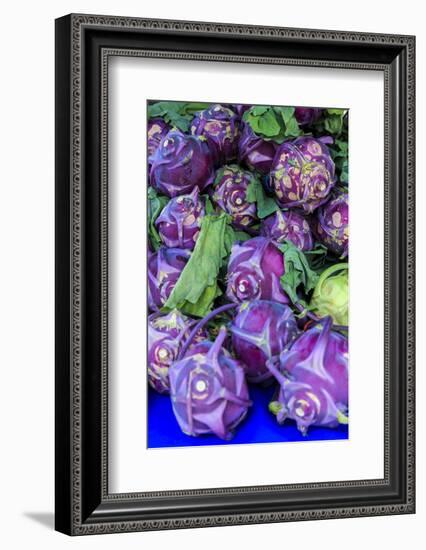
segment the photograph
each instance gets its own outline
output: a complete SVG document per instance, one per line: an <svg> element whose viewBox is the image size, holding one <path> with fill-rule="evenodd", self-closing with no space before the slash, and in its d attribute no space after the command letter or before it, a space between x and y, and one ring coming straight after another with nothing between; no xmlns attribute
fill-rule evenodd
<svg viewBox="0 0 426 550"><path fill-rule="evenodd" d="M424 4L408 0L396 10L391 2L306 1L300 5L266 0L255 6L241 0L136 2L107 0L38 2L3 3L2 115L1 304L2 425L0 550L263 550L266 545L292 550L358 550L363 538L383 550L421 550L426 521L426 476L422 467L426 452L426 367L416 367L426 350L426 319L426 260L421 235L426 235L426 183L416 184L416 152L425 150L426 38Z"/></svg>
<svg viewBox="0 0 426 550"><path fill-rule="evenodd" d="M391 27L376 9L377 28L348 28L347 14L321 10L322 18L279 20L275 9L262 23L263 9L249 22L240 11L232 22L219 22L220 14L205 20L172 4L165 18L71 13L55 19L55 530L73 536L240 526L342 519L339 540L347 540L347 519L415 514L415 38L410 24Z"/></svg>
<svg viewBox="0 0 426 550"><path fill-rule="evenodd" d="M294 442L349 439L349 109L341 107L290 106L187 102L160 99L147 101L147 251L147 285L148 301L146 366L148 381L147 448L229 444Z"/></svg>

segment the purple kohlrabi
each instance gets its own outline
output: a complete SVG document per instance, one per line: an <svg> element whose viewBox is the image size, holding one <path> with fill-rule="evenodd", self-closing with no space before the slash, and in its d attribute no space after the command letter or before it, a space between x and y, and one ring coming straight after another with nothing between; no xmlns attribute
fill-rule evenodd
<svg viewBox="0 0 426 550"><path fill-rule="evenodd" d="M148 248L148 267L147 271L148 277L148 306L151 311L158 311L165 303L169 297L179 277L191 254L189 250L176 248L171 248L161 247L156 253L152 253Z"/></svg>
<svg viewBox="0 0 426 550"><path fill-rule="evenodd" d="M322 110L320 108L300 107L295 107L295 117L297 121L300 126L310 126L320 118Z"/></svg>
<svg viewBox="0 0 426 550"><path fill-rule="evenodd" d="M204 205L202 200L199 196L199 190L196 186L193 191L187 195L181 195L170 200L164 208L155 222L158 232L164 244L169 247L193 249L200 229L201 220L205 213Z"/></svg>
<svg viewBox="0 0 426 550"><path fill-rule="evenodd" d="M280 278L284 273L284 262L283 255L272 241L264 237L256 237L241 243L235 243L232 248L228 266L226 295L231 301L240 302L247 300L260 299L271 300L287 304L290 301L280 285Z"/></svg>
<svg viewBox="0 0 426 550"><path fill-rule="evenodd" d="M147 143L148 153L148 161L151 162L151 159L160 144L162 139L167 135L171 128L163 119L159 118L155 118L148 121Z"/></svg>
<svg viewBox="0 0 426 550"><path fill-rule="evenodd" d="M181 314L178 310L174 310L166 314L154 313L148 317L148 379L149 383L154 389L160 393L168 393L170 388L168 371L171 363L177 359L178 354L189 334L192 325L197 322ZM197 343L202 339L206 339L206 331L201 329L193 339L193 343Z"/></svg>
<svg viewBox="0 0 426 550"><path fill-rule="evenodd" d="M231 255L229 259L228 267L226 295L232 302L242 302L246 300L272 300L285 304L289 302L288 297L280 285L280 278L284 273L284 259L282 254L271 240L264 237L256 237L241 243L236 243L232 246Z"/></svg>
<svg viewBox="0 0 426 550"><path fill-rule="evenodd" d="M296 319L290 307L279 303L263 300L254 300L242 303L230 328L232 335L232 343L236 355L244 364L247 377L250 382L261 382L273 376L266 366L266 362L273 357L278 355L291 344L298 334Z"/></svg>
<svg viewBox="0 0 426 550"><path fill-rule="evenodd" d="M247 199L247 192L249 184L253 182L255 177L251 172L246 171L235 165L229 165L222 168L217 172L214 183L214 192L212 196L213 202L232 217L233 225L238 228L243 230L254 223L257 219L256 211L257 211L255 203L249 203Z"/></svg>
<svg viewBox="0 0 426 550"><path fill-rule="evenodd" d="M172 130L163 139L152 158L152 165L150 171L150 184L159 192L170 197L190 193L196 186L202 191L212 182L214 173L212 157L206 142L197 137L185 134L178 130Z"/></svg>
<svg viewBox="0 0 426 550"><path fill-rule="evenodd" d="M335 166L327 147L322 141L311 137L300 137L291 142L284 142L278 149L275 155L270 175L269 186L273 190L280 205L288 208L301 207L308 213L312 212L327 200L329 194L335 183Z"/></svg>
<svg viewBox="0 0 426 550"><path fill-rule="evenodd" d="M262 174L266 174L270 171L276 151L276 145L273 141L268 141L256 135L248 123L243 123L243 129L239 144L239 160L252 170L256 170Z"/></svg>
<svg viewBox="0 0 426 550"><path fill-rule="evenodd" d="M230 109L218 104L214 104L207 109L197 113L194 118L191 124L191 134L205 138L211 152L216 165L220 165L235 159L237 155L237 149L239 134L239 117Z"/></svg>
<svg viewBox="0 0 426 550"><path fill-rule="evenodd" d="M278 399L270 404L270 409L277 417L278 422L282 423L288 418L295 421L299 430L305 435L310 426L318 426L334 428L341 424L348 424L348 339L340 333L332 330L332 317L326 317L309 329L294 342L290 348L281 352L278 365L272 360L268 361L267 366L280 384Z"/></svg>
<svg viewBox="0 0 426 550"><path fill-rule="evenodd" d="M247 104L232 104L231 107L234 112L240 117L242 117L245 111L249 110L252 106L253 105Z"/></svg>
<svg viewBox="0 0 426 550"><path fill-rule="evenodd" d="M281 244L284 240L289 240L302 251L310 251L313 247L313 238L309 223L302 215L292 210L286 211L279 210L262 221L260 233L264 236L268 237Z"/></svg>
<svg viewBox="0 0 426 550"><path fill-rule="evenodd" d="M173 363L169 369L170 389L173 410L178 423L184 433L191 436L198 436L204 434L213 434L225 440L231 439L235 428L244 418L251 403L245 378L244 369L240 362L232 358L222 345L226 335L226 330L223 326L214 343L206 340L193 346L183 358Z"/></svg>
<svg viewBox="0 0 426 550"><path fill-rule="evenodd" d="M319 241L327 247L331 251L341 258L345 258L348 254L349 236L349 218L348 193L343 191L339 191L325 204L318 209L317 214L317 219L314 228L316 234Z"/></svg>
<svg viewBox="0 0 426 550"><path fill-rule="evenodd" d="M290 301L280 284L280 278L284 273L284 259L282 254L271 240L264 237L255 237L242 243L237 242L232 246L231 255L229 259L228 267L226 295L233 302L243 302L247 300L272 300L286 304Z"/></svg>

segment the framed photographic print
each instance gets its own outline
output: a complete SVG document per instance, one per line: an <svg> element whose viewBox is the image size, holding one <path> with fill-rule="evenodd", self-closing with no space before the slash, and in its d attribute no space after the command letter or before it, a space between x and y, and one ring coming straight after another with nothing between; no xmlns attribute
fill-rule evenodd
<svg viewBox="0 0 426 550"><path fill-rule="evenodd" d="M414 513L414 66L415 37L71 14L56 21L56 529L72 535L409 513Z"/></svg>

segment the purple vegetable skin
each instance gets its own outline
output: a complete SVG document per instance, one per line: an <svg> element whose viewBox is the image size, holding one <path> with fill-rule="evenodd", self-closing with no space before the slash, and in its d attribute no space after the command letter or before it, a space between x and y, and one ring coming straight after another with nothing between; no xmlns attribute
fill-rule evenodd
<svg viewBox="0 0 426 550"><path fill-rule="evenodd" d="M216 104L211 106L207 109L196 114L191 125L191 133L196 136L201 136L206 139L207 144L213 156L214 161L216 165L220 165L230 161L236 158L239 134L239 117L230 109L221 105Z"/></svg>
<svg viewBox="0 0 426 550"><path fill-rule="evenodd" d="M199 195L199 191L196 186L193 191L187 195L182 195L174 198L169 201L155 222L156 227L163 242L167 247L193 249L199 232L202 217L206 214L203 203Z"/></svg>
<svg viewBox="0 0 426 550"><path fill-rule="evenodd" d="M187 135L178 130L172 130L163 139L152 158L152 165L150 171L150 183L160 193L172 198L182 194L190 193L196 186L201 191L211 184L214 173L212 157L206 142L194 136Z"/></svg>
<svg viewBox="0 0 426 550"><path fill-rule="evenodd" d="M314 244L311 230L308 221L300 214L294 211L283 211L279 210L262 221L260 233L264 236L269 238L281 244L284 240L289 240L302 251L307 251L312 250Z"/></svg>
<svg viewBox="0 0 426 550"><path fill-rule="evenodd" d="M318 108L302 107L295 107L295 117L297 121L300 126L310 126L319 119L321 115L322 109Z"/></svg>
<svg viewBox="0 0 426 550"><path fill-rule="evenodd" d="M231 106L232 110L241 118L243 115L245 111L249 110L252 106L248 104L234 104L232 105Z"/></svg>
<svg viewBox="0 0 426 550"><path fill-rule="evenodd" d="M156 253L152 253L148 248L148 303L150 311L157 311L165 304L190 256L191 252L185 249L161 247Z"/></svg>
<svg viewBox="0 0 426 550"><path fill-rule="evenodd" d="M256 299L271 300L288 304L289 300L280 284L280 278L284 273L284 262L282 254L271 240L264 237L256 237L241 243L235 243L232 248L228 266L226 295L230 301L237 302Z"/></svg>
<svg viewBox="0 0 426 550"><path fill-rule="evenodd" d="M255 134L251 128L247 123L243 123L243 128L241 137L239 143L239 158L249 169L258 171L263 174L267 174L271 169L272 164L276 151L276 145L274 142L265 140Z"/></svg>
<svg viewBox="0 0 426 550"><path fill-rule="evenodd" d="M341 258L345 258L348 254L349 238L349 216L348 193L344 192L338 192L325 204L318 209L317 214L317 222L315 225L315 232L319 241L327 247L331 251Z"/></svg>
<svg viewBox="0 0 426 550"><path fill-rule="evenodd" d="M173 409L177 422L184 433L191 436L197 436L205 434L213 434L225 440L231 439L235 428L244 418L251 403L243 368L239 361L232 358L222 345L226 335L226 330L223 326L214 344L207 340L195 345L189 350L184 358L173 363L169 369L170 389Z"/></svg>
<svg viewBox="0 0 426 550"><path fill-rule="evenodd" d="M230 328L232 335L232 342L235 353L245 366L247 378L251 382L262 382L273 376L267 367L266 362L274 356L279 355L297 336L299 332L294 314L289 306L266 300L255 300L250 302L245 302L240 306L237 314Z"/></svg>
<svg viewBox="0 0 426 550"><path fill-rule="evenodd" d="M212 196L213 202L232 217L233 223L235 227L243 230L257 221L256 209L256 204L247 202L247 192L249 184L254 181L254 177L252 173L244 170L235 165L222 167L216 174L214 185L214 192Z"/></svg>
<svg viewBox="0 0 426 550"><path fill-rule="evenodd" d="M192 325L197 322L181 314L178 310L174 310L167 314L154 313L148 317L148 380L150 385L159 393L169 393L170 386L168 372L171 363L176 360L184 342L187 340ZM194 344L207 337L206 332L201 328L193 338L192 342Z"/></svg>
<svg viewBox="0 0 426 550"><path fill-rule="evenodd" d="M311 213L328 199L329 194L335 183L335 167L327 146L320 140L310 137L300 137L293 141L284 142L278 149L275 155L269 179L269 186L275 193L277 201L283 208L302 207L306 213Z"/></svg>
<svg viewBox="0 0 426 550"><path fill-rule="evenodd" d="M162 118L158 118L148 120L147 144L148 150L148 161L151 162L150 160L156 151L160 144L162 139L167 135L171 128Z"/></svg>
<svg viewBox="0 0 426 550"><path fill-rule="evenodd" d="M278 400L270 404L270 410L276 414L278 422L282 423L288 418L296 421L298 429L305 435L310 426L318 426L334 428L341 424L348 424L348 339L340 333L331 330L332 324L332 317L326 317L313 327L309 329L294 342L290 348L281 352L278 367L273 360L268 361L267 367L280 384Z"/></svg>

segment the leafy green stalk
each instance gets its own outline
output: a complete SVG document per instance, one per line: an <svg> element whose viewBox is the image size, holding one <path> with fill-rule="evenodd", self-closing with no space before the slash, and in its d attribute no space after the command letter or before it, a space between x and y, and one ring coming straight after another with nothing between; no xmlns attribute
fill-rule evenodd
<svg viewBox="0 0 426 550"><path fill-rule="evenodd" d="M169 311L175 308L192 316L203 317L211 310L214 301L221 293L217 280L220 268L229 254L232 240L229 223L230 219L227 214L223 213L218 215L207 215L202 219L200 231L193 253L183 270L173 290L164 306L162 311Z"/></svg>
<svg viewBox="0 0 426 550"><path fill-rule="evenodd" d="M305 252L305 256L307 259L310 267L313 271L320 272L326 267L327 257L328 251L326 247L320 243L316 243L315 247L311 250Z"/></svg>
<svg viewBox="0 0 426 550"><path fill-rule="evenodd" d="M209 107L210 103L188 103L173 101L169 102L163 101L153 103L148 106L148 118L163 118L165 122L179 129L184 132L188 131L190 127L190 123L195 113Z"/></svg>
<svg viewBox="0 0 426 550"><path fill-rule="evenodd" d="M266 140L271 140L277 143L281 143L287 139L296 137L302 134L302 132L295 117L295 109L291 107L255 106L244 113L243 119L252 129L255 134Z"/></svg>
<svg viewBox="0 0 426 550"><path fill-rule="evenodd" d="M248 185L247 192L247 201L250 203L256 203L258 217L262 219L268 216L279 209L279 207L276 202L273 198L266 195L264 188L262 184L258 178L256 178Z"/></svg>
<svg viewBox="0 0 426 550"><path fill-rule="evenodd" d="M347 126L346 122L347 120L347 109L341 109L338 108L334 109L324 109L321 119L316 122L315 127L317 132L321 134L325 131L334 136L340 136L346 132Z"/></svg>
<svg viewBox="0 0 426 550"><path fill-rule="evenodd" d="M319 274L312 269L304 253L299 249L290 241L285 241L278 246L284 257L284 274L280 277L281 286L294 304L298 303L306 307L305 301L299 297L298 290L302 289L305 295L314 289L319 278Z"/></svg>
<svg viewBox="0 0 426 550"><path fill-rule="evenodd" d="M334 161L336 168L336 172L338 176L341 183L348 184L348 142L344 140L340 139L336 139L334 144L330 148L331 155Z"/></svg>

